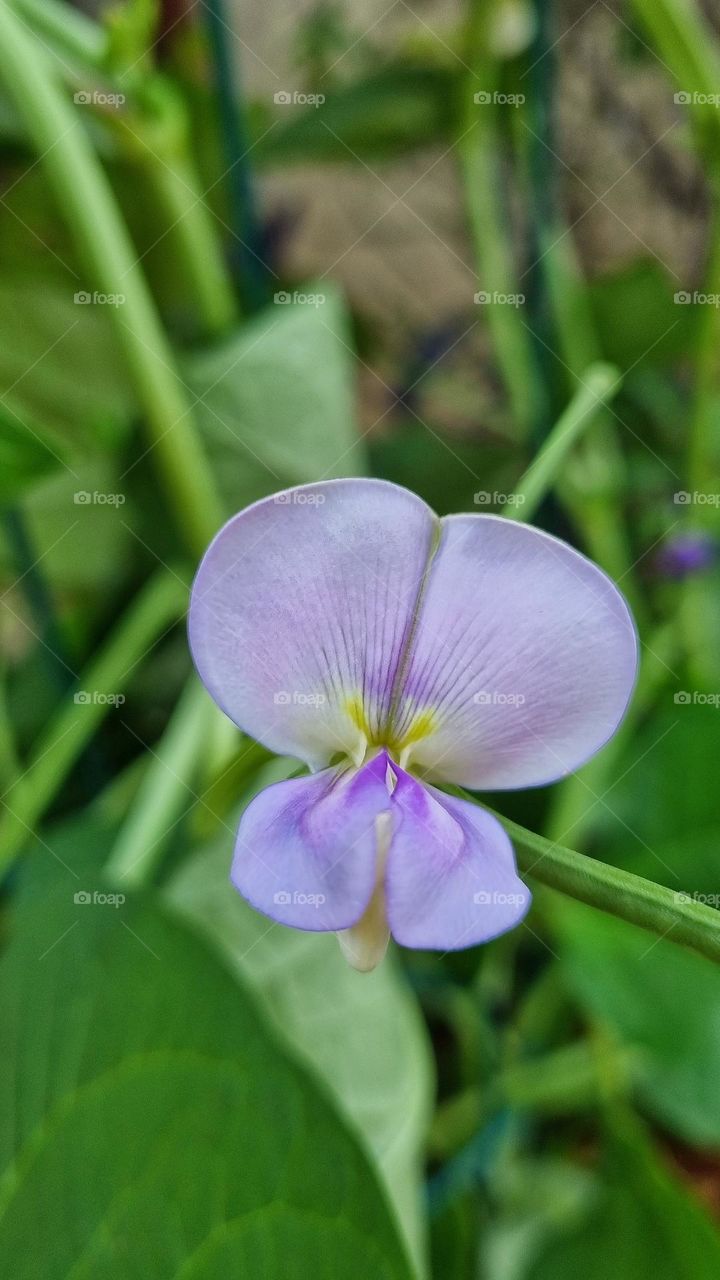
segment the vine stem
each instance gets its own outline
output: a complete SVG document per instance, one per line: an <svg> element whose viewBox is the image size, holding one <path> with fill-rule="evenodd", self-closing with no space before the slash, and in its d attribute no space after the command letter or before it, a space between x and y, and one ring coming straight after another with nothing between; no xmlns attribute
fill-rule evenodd
<svg viewBox="0 0 720 1280"><path fill-rule="evenodd" d="M670 940L720 963L720 912L666 887L629 872L556 844L489 809L502 825L513 842L520 870L542 883L576 899L643 928L661 938L669 936Z"/></svg>
<svg viewBox="0 0 720 1280"><path fill-rule="evenodd" d="M162 858L167 840L184 807L198 798L193 790L193 782L212 731L215 718L219 713L199 681L193 677L188 683L175 709L163 736L145 772L136 797L117 838L106 867L108 877L122 887L136 888L148 882Z"/></svg>
<svg viewBox="0 0 720 1280"><path fill-rule="evenodd" d="M571 448L595 418L599 410L619 389L621 381L618 370L610 365L597 362L584 372L580 388L561 415L532 463L520 479L515 490L515 503L509 510L509 518L525 521L531 518L555 481Z"/></svg>
<svg viewBox="0 0 720 1280"><path fill-rule="evenodd" d="M87 262L100 292L125 296L124 306L109 308L141 404L144 409L153 450L182 533L194 554L201 554L222 522L222 510L211 471L198 437L189 399L174 367L174 357L109 184L85 132L58 85L53 70L40 45L34 41L5 0L0 0L0 77L21 116L36 147L59 206L72 233L82 259Z"/></svg>
<svg viewBox="0 0 720 1280"><path fill-rule="evenodd" d="M101 721L113 706L133 668L165 629L181 616L186 604L187 592L183 582L173 573L164 570L147 582L113 632L111 637L83 673L73 696L66 699L47 725L35 747L32 759L24 773L17 777L1 798L5 811L0 820L0 869L6 868L20 852L33 834L33 826L41 818Z"/></svg>

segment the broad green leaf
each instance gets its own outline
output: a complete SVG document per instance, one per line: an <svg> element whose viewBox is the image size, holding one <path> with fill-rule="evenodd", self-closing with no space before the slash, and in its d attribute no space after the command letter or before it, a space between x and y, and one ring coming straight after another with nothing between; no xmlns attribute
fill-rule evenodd
<svg viewBox="0 0 720 1280"><path fill-rule="evenodd" d="M98 295L68 274L66 280L36 276L20 280L6 277L0 288L0 383L7 391L7 399L17 418L38 423L42 429L56 434L80 453L96 453L118 442L136 410L130 383L117 349L110 318L110 303L97 301ZM75 301L76 297L90 299L84 302Z"/></svg>
<svg viewBox="0 0 720 1280"><path fill-rule="evenodd" d="M334 935L303 933L277 925L252 910L230 885L231 838L226 832L218 843L194 855L174 878L169 890L171 903L191 921L200 925L204 934L261 997L264 1010L295 1049L324 1080L377 1165L416 1260L422 1259L424 1245L420 1209L421 1158L431 1102L432 1078L429 1049L418 1009L390 956L373 974L359 974L346 965ZM279 761L262 771L262 780L277 779Z"/></svg>
<svg viewBox="0 0 720 1280"><path fill-rule="evenodd" d="M199 400L195 409L229 510L233 511L260 496L290 485L356 473L364 469L364 453L358 441L353 404L353 355L345 308L337 291L323 282L305 285L302 292L277 294L285 300L276 302L219 346L194 356L187 362L186 378ZM315 301L292 302L293 296Z"/></svg>
<svg viewBox="0 0 720 1280"><path fill-rule="evenodd" d="M137 560L141 546L130 531L136 524L135 510L127 481L120 478L124 467L120 459L109 454L80 460L76 458L69 464L41 478L23 498L22 509L34 551L42 563L42 573L56 589L65 592L98 587L105 595L123 574L129 559ZM16 578L17 573L4 540L0 536L0 568L8 568Z"/></svg>
<svg viewBox="0 0 720 1280"><path fill-rule="evenodd" d="M101 1275L116 1280L210 1280L251 1275L254 1280L310 1280L342 1274L355 1280L409 1280L410 1274L383 1198L365 1156L309 1075L289 1058L259 1016L245 988L191 932L149 902L76 901L74 895L101 892L104 885L59 872L51 894L34 893L11 919L12 936L0 969L0 1017L6 1045L0 1073L0 1271L16 1280L95 1280Z"/></svg>
<svg viewBox="0 0 720 1280"><path fill-rule="evenodd" d="M670 940L655 940L643 930L575 903L557 903L562 962L567 982L591 1015L610 1025L623 1041L641 1052L641 1072L638 1086L640 1101L662 1124L690 1142L703 1146L720 1145L720 1094L716 1085L720 1076L720 970L712 962L675 946Z"/></svg>
<svg viewBox="0 0 720 1280"><path fill-rule="evenodd" d="M584 1220L547 1248L538 1263L527 1271L528 1280L574 1280L581 1275L587 1280L606 1280L609 1274L616 1280L714 1280L720 1272L720 1238L696 1200L660 1161L643 1131L629 1120L614 1124L608 1137L601 1168L602 1185Z"/></svg>

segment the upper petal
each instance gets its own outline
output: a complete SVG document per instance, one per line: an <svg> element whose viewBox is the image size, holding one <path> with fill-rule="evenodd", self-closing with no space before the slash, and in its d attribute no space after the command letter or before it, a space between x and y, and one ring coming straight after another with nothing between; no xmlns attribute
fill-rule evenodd
<svg viewBox="0 0 720 1280"><path fill-rule="evenodd" d="M398 780L392 798L393 832L387 866L385 889L388 918L393 937L404 946L448 951L486 942L519 923L529 908L532 895L517 875L512 845L498 820L476 805L447 795L421 783L393 765Z"/></svg>
<svg viewBox="0 0 720 1280"><path fill-rule="evenodd" d="M317 769L339 751L361 758L363 734L373 736L387 715L400 657L404 650L437 523L432 511L411 492L382 481L349 479L304 486L265 499L237 515L220 531L205 555L193 585L189 621L190 645L199 674L219 706L242 728L276 752L298 756Z"/></svg>
<svg viewBox="0 0 720 1280"><path fill-rule="evenodd" d="M430 730L410 746L413 763L424 767L436 778L478 788L499 789L545 784L572 771L598 750L614 732L628 704L637 668L637 637L631 616L621 593L598 567L559 539L533 528L494 516L473 515L444 518L439 546L429 574L393 731L398 740L417 723Z"/></svg>
<svg viewBox="0 0 720 1280"><path fill-rule="evenodd" d="M253 906L283 924L314 931L345 929L359 921L375 889L378 849L376 818L389 808L386 756L380 754L360 770L335 767L317 774L275 783L258 794L243 813L239 828L231 877L236 887Z"/></svg>

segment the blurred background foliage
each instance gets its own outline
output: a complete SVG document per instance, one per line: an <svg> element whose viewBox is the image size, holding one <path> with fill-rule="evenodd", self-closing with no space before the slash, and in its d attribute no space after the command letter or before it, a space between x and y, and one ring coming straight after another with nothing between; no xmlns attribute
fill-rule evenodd
<svg viewBox="0 0 720 1280"><path fill-rule="evenodd" d="M712 1280L720 1273L720 975L709 960L542 887L526 926L484 948L446 956L398 952L370 977L346 969L333 938L292 933L258 916L228 888L227 873L237 815L258 788L292 770L227 725L192 678L182 619L195 564L223 517L284 485L368 473L409 485L440 511L502 509L559 418L601 371L611 386L546 481L535 520L597 559L625 590L638 618L644 661L634 706L619 736L575 777L554 788L488 798L501 812L558 842L719 906L720 818L717 777L720 712L720 9L714 0L412 0L245 5L224 0L124 0L73 7L64 0L0 0L0 742L2 909L0 1108L0 1257L15 1280L61 1277L437 1277L443 1280L562 1280L564 1276Z"/></svg>

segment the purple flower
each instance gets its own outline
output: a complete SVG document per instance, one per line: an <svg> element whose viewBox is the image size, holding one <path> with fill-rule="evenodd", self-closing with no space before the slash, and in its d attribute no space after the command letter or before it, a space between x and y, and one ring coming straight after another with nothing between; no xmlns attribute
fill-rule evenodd
<svg viewBox="0 0 720 1280"><path fill-rule="evenodd" d="M679 580L710 567L716 558L717 550L716 541L711 534L702 531L684 530L668 538L661 549L656 562L661 573L670 578Z"/></svg>
<svg viewBox="0 0 720 1280"><path fill-rule="evenodd" d="M301 758L314 772L269 786L250 803L241 820L232 872L233 884L254 907L284 924L307 930L336 930L349 960L359 968L373 968L385 951L389 930L403 946L448 951L487 941L519 923L530 905L530 893L518 877L511 843L498 821L477 805L441 792L432 782L495 790L544 785L573 771L609 740L624 714L635 678L638 651L633 621L621 593L595 565L562 541L533 528L493 515L454 515L440 519L413 493L382 480L346 479L305 486L260 501L234 517L218 534L201 563L192 591L189 630L195 665L210 694L233 721L273 751Z"/></svg>

